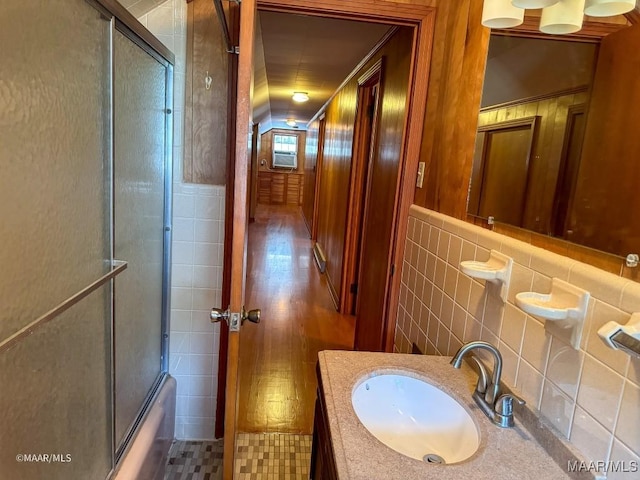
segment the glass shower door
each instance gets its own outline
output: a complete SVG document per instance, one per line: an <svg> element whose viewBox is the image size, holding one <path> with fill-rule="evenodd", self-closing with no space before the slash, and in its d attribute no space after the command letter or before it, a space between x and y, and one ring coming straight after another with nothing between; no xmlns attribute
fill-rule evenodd
<svg viewBox="0 0 640 480"><path fill-rule="evenodd" d="M97 0L25 0L0 2L0 243L0 453L0 479L103 479L109 475L132 436L166 370L167 325L166 321L170 231L170 188L171 116L167 110L172 93L172 65L133 33L139 25L123 14L131 29L109 12L123 11L117 2Z"/></svg>
<svg viewBox="0 0 640 480"><path fill-rule="evenodd" d="M114 193L114 258L127 259L129 263L127 273L119 278L115 294L115 433L116 447L122 445L140 410L162 371L161 348L162 339L163 273L165 218L165 133L168 65L148 53L118 30L114 35L114 164L113 171Z"/></svg>
<svg viewBox="0 0 640 480"><path fill-rule="evenodd" d="M111 24L85 0L23 0L0 2L0 47L2 63L0 70L0 244L0 306L0 478L37 479L105 478L112 466L111 347L111 284L110 280L30 335L13 342L20 331L111 271L110 194L104 173L109 166L110 46Z"/></svg>

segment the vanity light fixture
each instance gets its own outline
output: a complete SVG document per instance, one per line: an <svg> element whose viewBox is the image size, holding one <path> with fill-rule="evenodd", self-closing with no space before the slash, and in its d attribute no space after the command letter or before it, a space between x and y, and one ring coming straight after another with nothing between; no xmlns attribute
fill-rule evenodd
<svg viewBox="0 0 640 480"><path fill-rule="evenodd" d="M622 15L634 9L636 4L636 0L484 0L482 19L482 25L487 27L500 29L517 27L524 22L525 9L543 9L540 21L540 31L549 34L568 34L578 32L582 27L584 15L599 17Z"/></svg>
<svg viewBox="0 0 640 480"><path fill-rule="evenodd" d="M584 15L585 0L562 0L556 4L543 9L540 21L540 31L544 33L553 34L568 34L578 32L582 27Z"/></svg>
<svg viewBox="0 0 640 480"><path fill-rule="evenodd" d="M548 7L556 4L561 0L512 0L511 3L514 7L517 7L523 9L540 9Z"/></svg>
<svg viewBox="0 0 640 480"><path fill-rule="evenodd" d="M292 97L293 101L300 103L303 103L309 100L309 97L307 92L294 92Z"/></svg>
<svg viewBox="0 0 640 480"><path fill-rule="evenodd" d="M602 17L619 15L627 13L635 8L636 2L635 0L586 0L586 3L584 11L586 15L597 17Z"/></svg>
<svg viewBox="0 0 640 480"><path fill-rule="evenodd" d="M297 124L296 120L294 119L287 119L285 123L289 126L291 127L295 127Z"/></svg>
<svg viewBox="0 0 640 480"><path fill-rule="evenodd" d="M485 0L484 2L482 16L482 25L491 28L511 28L522 24L524 20L524 16L525 10L512 5L511 0Z"/></svg>

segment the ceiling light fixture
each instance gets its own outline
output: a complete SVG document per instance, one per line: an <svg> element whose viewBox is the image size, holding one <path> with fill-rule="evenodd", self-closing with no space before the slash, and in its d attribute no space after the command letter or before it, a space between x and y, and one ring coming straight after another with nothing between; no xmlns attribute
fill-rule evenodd
<svg viewBox="0 0 640 480"><path fill-rule="evenodd" d="M293 101L300 103L303 103L309 100L309 96L308 96L307 92L294 92L292 97Z"/></svg>
<svg viewBox="0 0 640 480"><path fill-rule="evenodd" d="M296 120L294 119L287 119L286 122L287 125L291 127L295 127L297 124Z"/></svg>
<svg viewBox="0 0 640 480"><path fill-rule="evenodd" d="M543 9L540 21L540 32L551 34L568 34L577 32L581 29L584 15L601 17L621 15L634 9L636 4L635 0L484 0L482 19L482 25L491 28L512 28L522 24L524 20L525 9Z"/></svg>

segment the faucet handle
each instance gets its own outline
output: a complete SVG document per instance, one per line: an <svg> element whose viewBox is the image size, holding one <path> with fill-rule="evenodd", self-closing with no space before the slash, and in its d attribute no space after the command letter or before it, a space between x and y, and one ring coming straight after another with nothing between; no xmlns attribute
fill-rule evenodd
<svg viewBox="0 0 640 480"><path fill-rule="evenodd" d="M476 392L484 394L485 393L489 384L489 378L488 373L484 364L474 355L470 357L476 364L478 366L479 376L476 388Z"/></svg>
<svg viewBox="0 0 640 480"><path fill-rule="evenodd" d="M513 399L521 405L527 403L519 397L513 394L502 394L495 403L494 409L493 422L501 428L509 428L514 426L513 413Z"/></svg>
<svg viewBox="0 0 640 480"><path fill-rule="evenodd" d="M507 393L500 396L496 402L495 407L495 412L500 415L509 416L513 415L513 399L520 405L525 405L526 401L516 395L511 393Z"/></svg>

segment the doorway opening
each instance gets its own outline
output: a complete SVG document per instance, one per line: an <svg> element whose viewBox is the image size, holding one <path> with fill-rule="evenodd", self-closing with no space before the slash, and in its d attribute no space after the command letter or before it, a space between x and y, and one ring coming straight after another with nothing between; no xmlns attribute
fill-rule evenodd
<svg viewBox="0 0 640 480"><path fill-rule="evenodd" d="M398 161L397 175L393 177L395 188L385 196L392 210L394 220L389 227L391 249L385 253L387 260L383 262L386 271L393 272L403 253L403 245L396 240L402 238L406 231L405 222L414 192L410 185L415 184L425 110L431 40L433 33L434 9L426 6L398 4L383 5L373 0L362 0L346 5L342 1L330 0L316 6L300 0L258 2L261 8L286 12L386 23L408 27L411 41L405 51L410 65L408 79L404 79L404 85L411 93L408 102L393 106L397 122L391 130L396 133L400 132L399 150L393 155ZM233 200L234 217L243 220L246 216L246 199L245 192L247 168L244 159L248 157L248 144L244 139L252 115L243 99L248 98L251 87L251 74L250 55L243 57L243 52L252 53L255 6L254 1L248 0L241 3L243 15L241 21L247 27L243 36L241 28L239 65L237 133L239 138L236 145L235 194ZM244 225L237 221L234 230L231 257L233 264L230 286L232 309L240 308L238 302L244 300L244 282L243 249ZM384 321L380 328L385 350L392 342L392 336L387 333L394 330L399 278L390 276L382 300L384 304ZM232 407L225 421L225 473L233 460L236 416ZM237 361L237 348L229 348L227 389L234 394L236 385L235 369L230 366ZM325 147L331 141L340 146L340 138L331 138L327 133ZM230 345L239 341L239 334L230 332ZM327 113L327 125L331 118ZM319 218L319 231L322 224ZM369 238L365 231L364 238Z"/></svg>

